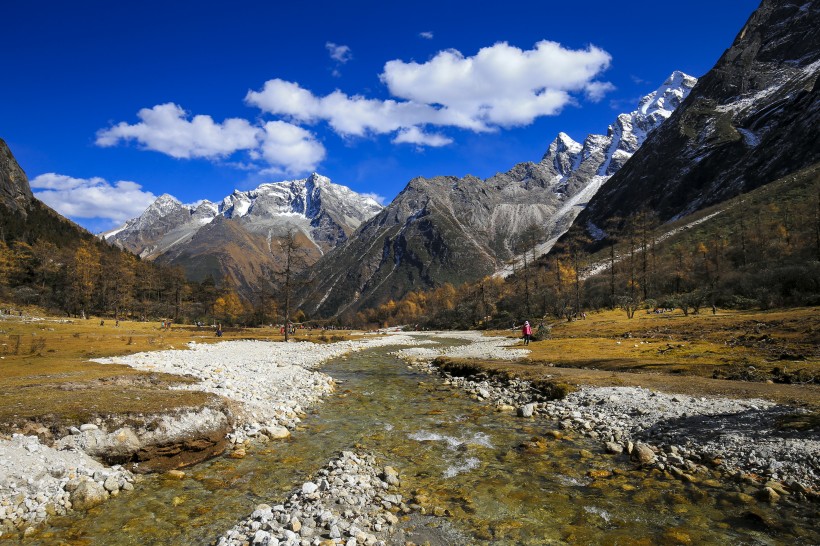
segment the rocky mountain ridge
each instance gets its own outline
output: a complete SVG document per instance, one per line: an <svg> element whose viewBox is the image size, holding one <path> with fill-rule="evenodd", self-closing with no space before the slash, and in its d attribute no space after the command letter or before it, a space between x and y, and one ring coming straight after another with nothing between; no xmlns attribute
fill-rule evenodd
<svg viewBox="0 0 820 546"><path fill-rule="evenodd" d="M307 235L317 248L324 252L345 238L363 222L379 212L382 207L371 198L359 195L346 187L332 183L328 178L315 173L305 179L267 183L249 191L236 190L218 203L204 200L192 205L185 205L171 195L163 194L138 217L127 222L121 227L103 234L103 238L148 259L153 259L190 240L198 230L218 217L235 220L252 233L266 233L272 236L280 235L289 229L297 229Z"/></svg>
<svg viewBox="0 0 820 546"><path fill-rule="evenodd" d="M731 45L707 74L702 77L688 98L596 195L577 221L598 238L604 235L600 229L608 219L617 216L624 217L641 208L655 211L663 221L677 218L748 191L820 161L820 83L820 32L820 4L817 0L794 3L763 0Z"/></svg>
<svg viewBox="0 0 820 546"><path fill-rule="evenodd" d="M249 295L268 279L278 265L280 251L277 241L289 232L294 232L305 250L309 263L348 238L359 225L379 212L383 208L371 198L355 193L347 187L332 183L328 178L315 173L305 179L267 183L249 191L235 191L217 204L206 200L187 206L168 194L162 195L137 218L129 220L124 226L101 235L105 239L146 259L183 267L189 279L202 280L209 275Z"/></svg>
<svg viewBox="0 0 820 546"><path fill-rule="evenodd" d="M473 177L414 178L389 206L362 226L355 235L319 261L314 267L311 287L302 296L307 313L323 316L339 315L399 298L410 290L425 289L448 282L459 283L491 274L504 267L521 251L521 236L525 231L534 232L542 254L567 229L588 200L613 173L617 171L654 129L662 123L689 93L696 79L676 71L660 88L642 99L637 110L619 116L605 135L589 135L581 145L562 132L550 145L539 163L520 163L508 171L484 180Z"/></svg>
<svg viewBox="0 0 820 546"><path fill-rule="evenodd" d="M4 205L8 208L24 215L27 208L34 198L25 173L19 165L14 157L5 141L0 138L0 203Z"/></svg>

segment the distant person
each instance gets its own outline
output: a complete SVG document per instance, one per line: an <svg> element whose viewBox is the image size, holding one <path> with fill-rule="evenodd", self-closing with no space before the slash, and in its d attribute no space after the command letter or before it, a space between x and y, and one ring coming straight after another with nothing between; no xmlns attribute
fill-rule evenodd
<svg viewBox="0 0 820 546"><path fill-rule="evenodd" d="M532 329L530 323L527 321L525 321L522 330L522 334L524 341L524 345L528 345L532 337Z"/></svg>
<svg viewBox="0 0 820 546"><path fill-rule="evenodd" d="M222 337L223 333L222 326L220 322L217 326L216 332L216 336L218 337Z"/></svg>

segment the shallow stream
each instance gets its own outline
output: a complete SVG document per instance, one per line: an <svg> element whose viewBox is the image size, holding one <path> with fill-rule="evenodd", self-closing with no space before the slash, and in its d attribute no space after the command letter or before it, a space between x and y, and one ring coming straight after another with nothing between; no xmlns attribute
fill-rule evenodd
<svg viewBox="0 0 820 546"><path fill-rule="evenodd" d="M447 512L444 518L417 516L404 519L402 540L445 544L820 544L816 507L738 503L737 495L715 482L687 483L635 468L628 460L604 454L600 444L580 437L555 439L556 422L518 418L479 403L435 378L410 369L386 347L352 354L328 363L321 369L339 381L338 391L316 407L289 439L251 447L245 459L218 458L190 469L181 481L153 475L140 482L135 491L121 495L85 514L54 519L51 526L24 544L119 545L171 544L210 544L251 512L258 503L277 504L341 450L358 446L378 454L383 464L392 464L402 475L402 494L409 499L414 493L429 511Z"/></svg>

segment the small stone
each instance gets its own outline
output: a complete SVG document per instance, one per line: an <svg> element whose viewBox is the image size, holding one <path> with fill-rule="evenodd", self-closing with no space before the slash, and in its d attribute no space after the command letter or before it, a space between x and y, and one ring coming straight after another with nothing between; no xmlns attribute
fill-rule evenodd
<svg viewBox="0 0 820 546"><path fill-rule="evenodd" d="M258 530L254 535L252 543L253 545L266 546L271 542L271 536L269 532L262 530Z"/></svg>
<svg viewBox="0 0 820 546"><path fill-rule="evenodd" d="M517 413L518 417L526 417L524 418L532 417L534 412L535 404L530 403L525 405L518 408Z"/></svg>
<svg viewBox="0 0 820 546"><path fill-rule="evenodd" d="M758 490L757 497L758 499L764 502L775 503L781 499L781 495L776 492L773 487L765 487L759 491Z"/></svg>
<svg viewBox="0 0 820 546"><path fill-rule="evenodd" d="M641 464L644 465L652 464L656 460L656 456L653 450L647 445L642 443L638 443L634 448L632 455L633 460L635 460Z"/></svg>
<svg viewBox="0 0 820 546"><path fill-rule="evenodd" d="M614 442L607 442L605 445L607 452L613 454L621 454L624 448L620 443Z"/></svg>
<svg viewBox="0 0 820 546"><path fill-rule="evenodd" d="M89 479L85 479L79 483L77 487L71 494L71 501L72 505L75 510L87 510L105 501L107 497L107 493L103 486L94 481Z"/></svg>
<svg viewBox="0 0 820 546"><path fill-rule="evenodd" d="M286 427L278 426L268 426L264 428L260 431L267 436L272 439L283 439L288 437L292 434Z"/></svg>
<svg viewBox="0 0 820 546"><path fill-rule="evenodd" d="M80 426L80 431L83 432L95 430L99 430L99 427L95 424L89 423L87 423Z"/></svg>
<svg viewBox="0 0 820 546"><path fill-rule="evenodd" d="M165 476L172 479L182 479L186 476L185 472L179 470L173 469L166 472Z"/></svg>
<svg viewBox="0 0 820 546"><path fill-rule="evenodd" d="M308 495L310 495L316 492L319 488L319 487L316 483L310 482L305 482L302 486L302 493Z"/></svg>
<svg viewBox="0 0 820 546"><path fill-rule="evenodd" d="M119 484L119 480L117 476L109 476L105 481L103 485L105 489L110 492L118 491L120 489Z"/></svg>

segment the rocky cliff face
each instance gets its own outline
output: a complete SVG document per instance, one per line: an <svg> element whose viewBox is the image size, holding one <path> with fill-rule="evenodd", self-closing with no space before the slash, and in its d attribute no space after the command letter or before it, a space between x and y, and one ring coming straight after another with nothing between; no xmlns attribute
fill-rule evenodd
<svg viewBox="0 0 820 546"><path fill-rule="evenodd" d="M488 179L443 177L413 179L387 208L361 227L356 235L316 263L310 288L303 296L306 309L311 314L336 315L400 298L410 290L429 288L446 282L459 283L503 270L521 249L519 240L523 232L535 228L539 238L538 253L546 252L605 181L624 164L652 131L664 121L688 94L696 80L676 71L658 90L644 97L636 111L619 116L606 135L589 135L581 145L562 132L551 144L540 162L520 164Z"/></svg>
<svg viewBox="0 0 820 546"><path fill-rule="evenodd" d="M170 195L162 195L139 217L129 221L123 226L102 235L105 239L148 259L184 267L189 278L199 281L209 275L249 292L278 267L278 239L289 231L296 231L311 263L324 253L346 240L355 229L383 208L376 202L317 174L305 179L264 184L251 191L235 191L218 203L203 201L196 205L184 205Z"/></svg>
<svg viewBox="0 0 820 546"><path fill-rule="evenodd" d="M25 173L18 164L4 140L0 139L0 202L8 208L12 210L23 214L34 199Z"/></svg>
<svg viewBox="0 0 820 546"><path fill-rule="evenodd" d="M817 0L794 3L764 0L714 67L701 79L681 106L600 190L577 220L594 233L612 216L625 216L642 207L657 211L662 221L675 218L750 190L817 162L820 158L820 89L818 85L820 64L820 4Z"/></svg>

